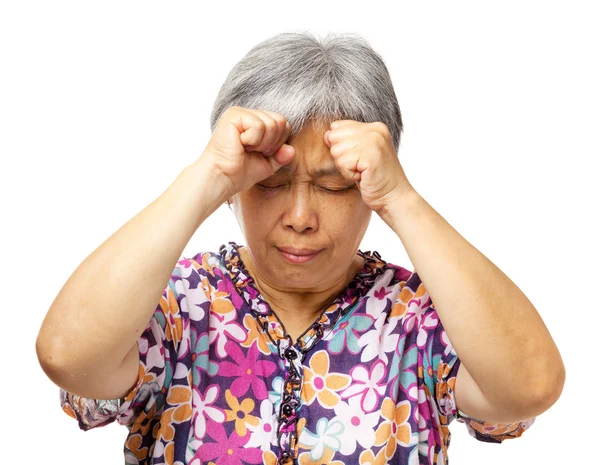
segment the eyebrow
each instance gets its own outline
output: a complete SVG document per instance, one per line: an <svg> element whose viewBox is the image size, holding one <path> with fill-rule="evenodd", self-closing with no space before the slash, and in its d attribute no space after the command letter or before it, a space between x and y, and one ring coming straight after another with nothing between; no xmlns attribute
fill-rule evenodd
<svg viewBox="0 0 600 465"><path fill-rule="evenodd" d="M312 173L312 177L317 178L328 176L332 176L343 177L342 175L336 167L324 167L316 170ZM287 166L283 166L277 172L288 173L292 170Z"/></svg>

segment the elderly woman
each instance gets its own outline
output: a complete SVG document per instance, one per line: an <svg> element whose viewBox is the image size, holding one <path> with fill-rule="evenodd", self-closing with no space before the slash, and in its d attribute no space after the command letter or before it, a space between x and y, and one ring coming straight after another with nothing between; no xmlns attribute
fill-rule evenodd
<svg viewBox="0 0 600 465"><path fill-rule="evenodd" d="M219 93L212 114L212 136L200 158L185 168L164 193L103 243L74 272L55 299L41 327L36 346L41 367L60 388L62 408L86 430L116 421L130 429L124 448L126 464L291 464L447 464L451 420L458 419L478 441L497 442L518 437L559 398L566 374L559 351L535 308L511 280L451 227L411 186L396 156L403 123L389 74L381 57L357 34L330 34L321 41L306 33L283 33L258 44L232 69ZM231 206L248 244L224 243L217 252L204 251L186 259L180 254L198 227L224 202ZM374 211L394 230L416 268L413 272L385 261L378 253L358 249Z"/></svg>

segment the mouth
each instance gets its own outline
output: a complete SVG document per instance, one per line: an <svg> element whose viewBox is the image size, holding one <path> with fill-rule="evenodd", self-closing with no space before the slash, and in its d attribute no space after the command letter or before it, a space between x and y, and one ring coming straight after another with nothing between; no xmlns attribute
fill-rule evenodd
<svg viewBox="0 0 600 465"><path fill-rule="evenodd" d="M306 249L282 248L277 247L282 256L288 261L292 263L304 263L309 261L316 257L320 252L321 250Z"/></svg>

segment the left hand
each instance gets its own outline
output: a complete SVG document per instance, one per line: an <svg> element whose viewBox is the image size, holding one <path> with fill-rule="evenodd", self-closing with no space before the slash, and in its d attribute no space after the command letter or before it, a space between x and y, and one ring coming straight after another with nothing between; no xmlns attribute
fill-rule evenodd
<svg viewBox="0 0 600 465"><path fill-rule="evenodd" d="M396 153L388 127L382 122L365 123L352 120L338 120L331 123L330 128L324 134L324 141L328 147L337 167L343 176L349 180L354 180L360 190L364 203L377 213L388 206L394 200L408 192L415 191L406 176Z"/></svg>

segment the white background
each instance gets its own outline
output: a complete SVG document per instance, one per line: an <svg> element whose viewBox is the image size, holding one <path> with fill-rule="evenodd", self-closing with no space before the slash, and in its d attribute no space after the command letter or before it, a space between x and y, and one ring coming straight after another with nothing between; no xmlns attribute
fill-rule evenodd
<svg viewBox="0 0 600 465"><path fill-rule="evenodd" d="M0 133L2 226L3 337L1 463L122 464L126 428L115 423L85 433L59 408L57 387L42 372L35 353L35 338L45 314L62 286L81 261L129 219L160 195L183 169L201 154L210 136L209 117L212 103L228 71L253 45L279 32L305 29L323 36L327 31L358 32L383 56L393 80L405 124L399 158L412 185L450 224L500 268L522 289L538 310L558 345L568 371L562 398L521 437L497 445L477 442L458 421L452 424L451 464L597 463L596 399L598 299L598 173L600 108L599 19L594 2L442 2L254 1L250 2L62 1L17 1L0 5ZM182 254L189 256L231 240L245 244L233 214L223 205L199 228ZM385 260L413 269L401 241L375 214L360 249L379 251Z"/></svg>

